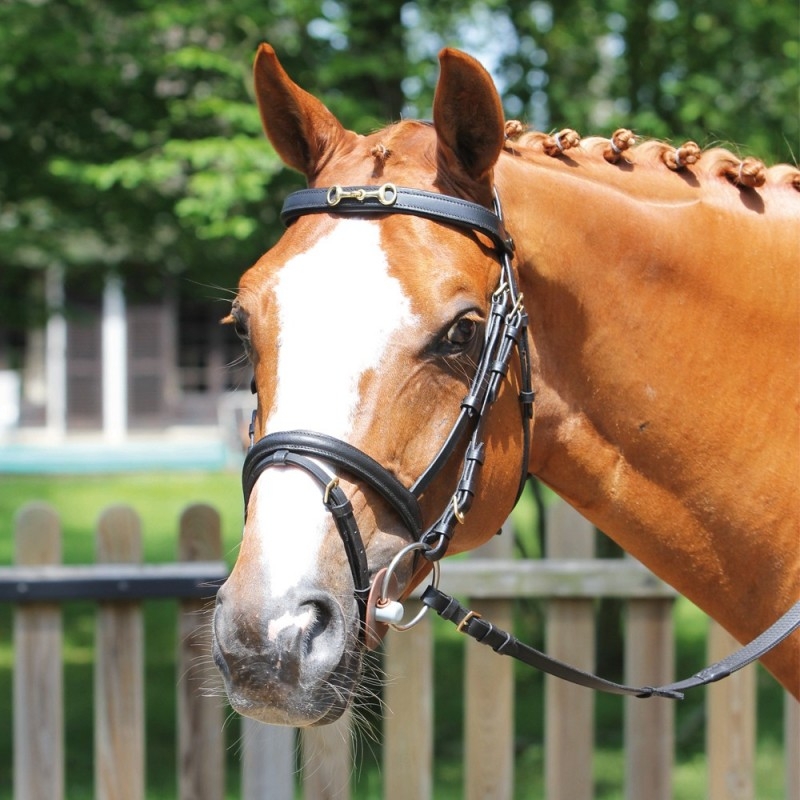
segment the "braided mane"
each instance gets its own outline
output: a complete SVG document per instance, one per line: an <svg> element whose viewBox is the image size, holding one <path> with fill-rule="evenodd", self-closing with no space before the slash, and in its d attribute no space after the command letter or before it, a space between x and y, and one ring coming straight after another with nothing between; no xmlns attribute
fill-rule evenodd
<svg viewBox="0 0 800 800"><path fill-rule="evenodd" d="M648 140L637 144L635 135L626 128L617 129L610 138L592 137L583 139L575 130L566 128L552 134L528 130L519 121L511 120L506 123L506 151L519 155L538 152L554 158L571 155L569 151L595 155L611 164L648 166L652 168L664 167L674 172L690 171L700 181L725 179L734 186L753 189L769 186L788 188L800 193L800 169L786 163L767 168L761 160L750 156L741 158L725 148L715 147L704 151L692 140L677 146L662 141Z"/></svg>

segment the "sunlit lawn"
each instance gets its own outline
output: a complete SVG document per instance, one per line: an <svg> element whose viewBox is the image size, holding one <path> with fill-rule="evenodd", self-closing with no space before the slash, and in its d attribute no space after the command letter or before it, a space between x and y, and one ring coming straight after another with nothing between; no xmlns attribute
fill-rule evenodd
<svg viewBox="0 0 800 800"><path fill-rule="evenodd" d="M129 503L141 517L145 559L154 562L174 559L179 516L190 503L203 502L215 506L221 513L225 554L231 564L241 533L242 514L239 475L232 471L60 477L0 476L0 565L10 564L13 557L13 517L27 501L43 500L55 507L62 521L66 563L91 563L94 551L94 527L101 510L111 504ZM173 603L163 601L146 603L147 770L148 800L175 798L175 616ZM92 717L93 607L84 603L71 603L65 610L65 723L67 730L67 797L73 800L92 797ZM464 639L443 625L437 624L435 768L435 797L439 800L462 797L461 726L462 722L461 663ZM517 670L516 741L516 797L543 798L542 677L522 667ZM706 768L703 752L703 691L692 694L676 708L676 765L674 775L674 800L697 800L705 795ZM781 744L782 693L762 670L759 674L759 740L757 758L757 797L761 800L783 800L783 756ZM623 798L622 702L620 698L598 697L594 770L597 799L614 800ZM0 606L0 757L0 800L11 799L11 670L13 660L10 606ZM705 619L687 603L680 600L675 608L678 637L678 671L684 676L704 666ZM361 766L355 773L354 796L361 798L380 797L379 747L373 744L362 747ZM229 759L228 776L229 798L238 797L238 726L233 719L228 726ZM540 608L522 603L518 609L521 632L527 629L532 636L540 635ZM524 509L521 519L531 517Z"/></svg>
<svg viewBox="0 0 800 800"><path fill-rule="evenodd" d="M225 553L232 553L241 535L242 513L242 498L238 473L234 471L214 472L192 472L137 473L84 476L14 476L0 475L0 563L7 564L12 560L12 533L13 517L26 502L37 500L49 503L58 513L62 521L65 563L88 563L94 559L94 529L101 511L111 505L123 503L131 506L141 517L145 561L156 562L174 559L179 516L188 505L199 502L207 503L217 508L221 514Z"/></svg>

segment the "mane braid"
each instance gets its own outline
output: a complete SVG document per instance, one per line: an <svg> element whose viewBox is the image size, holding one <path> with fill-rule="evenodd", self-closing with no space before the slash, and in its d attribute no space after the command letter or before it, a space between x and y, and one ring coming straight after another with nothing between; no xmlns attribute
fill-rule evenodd
<svg viewBox="0 0 800 800"><path fill-rule="evenodd" d="M518 120L508 120L505 124L506 150L521 155L528 149L533 153L539 152L551 157L559 157L576 148L585 153L596 154L610 164L649 165L654 167L660 165L674 172L690 170L702 179L724 179L734 186L747 189L755 189L768 185L787 188L800 192L800 169L791 165L783 164L767 168L761 159L750 156L741 158L725 148L713 148L704 152L695 141L687 141L677 146L659 140L648 140L638 143L631 129L621 128L614 131L610 138L594 137L581 138L573 129L565 128L556 133L546 133L528 129L526 125Z"/></svg>
<svg viewBox="0 0 800 800"><path fill-rule="evenodd" d="M700 159L702 152L699 146L693 141L688 141L676 149L668 146L662 152L662 162L670 169L676 171L681 170L696 163Z"/></svg>
<svg viewBox="0 0 800 800"><path fill-rule="evenodd" d="M608 141L608 145L603 151L603 156L606 161L613 164L618 163L624 151L633 146L636 142L634 134L629 129L621 128L616 130Z"/></svg>
<svg viewBox="0 0 800 800"><path fill-rule="evenodd" d="M711 151L707 154L708 160L707 168L721 177L725 178L735 185L751 188L760 188L766 181L766 168L763 162L758 159L751 157L740 159L728 151L720 148Z"/></svg>

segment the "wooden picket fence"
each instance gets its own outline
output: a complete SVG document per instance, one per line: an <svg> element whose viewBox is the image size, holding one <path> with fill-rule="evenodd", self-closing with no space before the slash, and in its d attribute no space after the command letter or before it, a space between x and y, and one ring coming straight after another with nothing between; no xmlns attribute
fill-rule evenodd
<svg viewBox="0 0 800 800"><path fill-rule="evenodd" d="M176 564L143 565L140 523L132 509L119 506L103 511L97 527L97 564L80 567L61 565L60 520L48 506L33 503L18 514L15 531L15 565L0 568L0 601L14 602L14 741L13 780L15 800L61 800L69 794L65 786L61 606L66 600L91 599L97 602L95 674L95 796L100 800L142 800L146 797L142 599L172 597L179 603L177 658L178 797L182 800L221 800L224 796L223 706L218 699L206 697L200 688L215 680L208 656L207 616L201 614L227 571L221 557L220 522L216 510L204 505L192 506L181 516ZM630 683L665 683L674 679L673 591L631 559L593 559L594 533L590 525L564 504L556 505L548 524L547 560L510 560L507 537L499 537L469 559L447 562L443 588L468 600L501 628L513 629L512 604L519 597L547 599L546 646L551 655L590 670L594 660L594 605L597 597L621 597L627 604L625 680ZM390 679L383 695L389 711L383 727L382 797L389 800L433 798L433 637L430 619L410 631L388 636L383 666ZM512 798L514 791L514 686L512 662L470 641L465 649L464 798ZM755 671L752 667L707 689L708 800L755 800ZM592 773L594 693L547 677L545 685L545 795L548 800L591 800L594 791ZM674 730L673 701L625 699L625 795L632 800L667 800L672 797ZM241 792L243 800L292 800L297 792L295 769L296 731L244 721ZM346 721L303 732L303 794L306 800L349 798L354 774ZM800 797L800 704L785 695L785 798ZM713 625L708 657L714 661L736 647L729 637Z"/></svg>

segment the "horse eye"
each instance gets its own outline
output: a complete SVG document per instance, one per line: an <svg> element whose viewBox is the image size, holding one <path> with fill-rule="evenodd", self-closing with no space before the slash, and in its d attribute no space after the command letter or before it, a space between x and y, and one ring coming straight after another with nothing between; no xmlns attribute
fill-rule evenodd
<svg viewBox="0 0 800 800"><path fill-rule="evenodd" d="M239 317L234 317L234 331L238 337L244 341L247 341L249 338L249 332L248 327Z"/></svg>
<svg viewBox="0 0 800 800"><path fill-rule="evenodd" d="M241 309L235 304L227 321L231 323L235 334L241 341L244 351L246 357L252 360L252 356L249 325L249 315Z"/></svg>
<svg viewBox="0 0 800 800"><path fill-rule="evenodd" d="M244 342L247 343L250 336L249 330L248 317L239 309L235 307L232 311L229 319L231 320L235 334Z"/></svg>
<svg viewBox="0 0 800 800"><path fill-rule="evenodd" d="M474 338L477 331L477 322L467 317L462 317L448 330L447 339L450 344L460 348L462 348L469 344Z"/></svg>

